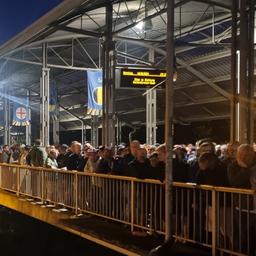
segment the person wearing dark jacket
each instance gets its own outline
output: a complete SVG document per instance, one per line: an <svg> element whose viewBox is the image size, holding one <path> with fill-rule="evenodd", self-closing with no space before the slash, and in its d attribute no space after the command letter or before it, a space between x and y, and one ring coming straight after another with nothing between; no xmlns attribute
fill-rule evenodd
<svg viewBox="0 0 256 256"><path fill-rule="evenodd" d="M215 148L213 143L212 142L203 140L205 142L200 142L198 143L197 156L192 161L187 164L189 164L188 173L189 182L193 182L192 183L196 182L196 179L197 173L199 169L199 165L198 160L200 156L201 155L205 153L210 153L214 154L215 152Z"/></svg>
<svg viewBox="0 0 256 256"><path fill-rule="evenodd" d="M125 153L123 157L122 162L123 167L122 168L123 170L127 170L129 163L130 163L135 160L136 156L137 150L140 149L140 142L137 140L133 140L132 142L131 140L129 147L127 147L126 146L125 151L129 151L126 153Z"/></svg>
<svg viewBox="0 0 256 256"><path fill-rule="evenodd" d="M59 153L57 159L58 167L61 168L63 167L65 162L66 162L68 158L71 153L68 149L69 149L68 145L64 144L60 145L59 149Z"/></svg>
<svg viewBox="0 0 256 256"><path fill-rule="evenodd" d="M115 163L115 159L113 157L113 153L112 148L106 147L105 147L102 154L102 158L99 159L97 165L96 169L96 173L109 174L114 174L116 168Z"/></svg>
<svg viewBox="0 0 256 256"><path fill-rule="evenodd" d="M235 162L229 165L228 170L228 174L229 182L232 187L239 188L244 188L249 189L251 188L251 184L250 180L252 173L251 168L256 164L256 160L255 153L253 149L250 145L244 144L238 148Z"/></svg>
<svg viewBox="0 0 256 256"><path fill-rule="evenodd" d="M222 164L217 155L216 155L212 153L205 153L200 156L198 160L199 166L199 170L196 177L196 183L200 185L200 184L205 185L219 186L228 187L229 185L226 168L224 164Z"/></svg>
<svg viewBox="0 0 256 256"><path fill-rule="evenodd" d="M139 148L136 153L136 159L129 163L127 170L127 176L134 177L141 179L144 179L151 178L151 171L150 173L151 167L150 162L147 158L147 152L145 148Z"/></svg>
<svg viewBox="0 0 256 256"><path fill-rule="evenodd" d="M174 153L173 166L173 180L177 182L187 182L188 180L188 167L182 159L177 158L175 154ZM161 180L163 181L165 178L165 174L166 154L166 147L163 143L163 145L161 145L157 148L158 160L159 160L158 167L158 174Z"/></svg>
<svg viewBox="0 0 256 256"><path fill-rule="evenodd" d="M31 150L30 151L28 155L29 155L30 163L28 163L32 166L39 167L44 167L45 165L46 160L47 156L47 153L44 147L41 146L42 143L40 139L37 139L35 142L35 144Z"/></svg>
<svg viewBox="0 0 256 256"><path fill-rule="evenodd" d="M66 167L68 171L69 170L79 170L79 165L80 167L82 160L83 162L83 156L81 154L81 147L82 147L80 143L78 142L73 142L71 146L71 150L72 152L67 159L64 164L64 167Z"/></svg>
<svg viewBox="0 0 256 256"><path fill-rule="evenodd" d="M248 229L248 215L245 211L252 210L254 206L253 205L253 200L248 201L247 195L240 195L239 197L235 197L234 203L236 206L235 210L234 215L235 216L233 225L235 229L234 231L235 237L235 246L238 244L239 238L236 234L241 233L242 240L241 242L242 250L246 251L248 242L250 246L250 251L249 255L255 255L256 250L255 245L256 226L254 215L249 216L251 220L254 220L249 223L249 231ZM230 184L232 187L239 188L251 189L256 162L255 153L252 147L246 144L243 144L238 147L236 158L236 161L228 166L228 175ZM241 215L239 212L240 209ZM237 229L240 227L240 230Z"/></svg>
<svg viewBox="0 0 256 256"><path fill-rule="evenodd" d="M225 146L224 144L224 149L222 154L220 158L221 161L227 168L236 161L236 158L237 150L240 144L238 143L240 142L236 142L232 143L228 143L226 146L226 150L225 151Z"/></svg>

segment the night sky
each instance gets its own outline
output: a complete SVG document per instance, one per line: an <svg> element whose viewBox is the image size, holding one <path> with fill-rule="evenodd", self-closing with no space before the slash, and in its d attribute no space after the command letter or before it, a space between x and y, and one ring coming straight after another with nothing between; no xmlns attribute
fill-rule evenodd
<svg viewBox="0 0 256 256"><path fill-rule="evenodd" d="M63 1L64 0L1 0L0 13L0 45L7 41L30 25L39 18Z"/></svg>

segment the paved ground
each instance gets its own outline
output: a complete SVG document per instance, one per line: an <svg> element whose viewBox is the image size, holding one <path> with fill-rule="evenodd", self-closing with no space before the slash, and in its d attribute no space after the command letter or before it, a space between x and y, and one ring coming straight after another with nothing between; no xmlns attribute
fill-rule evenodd
<svg viewBox="0 0 256 256"><path fill-rule="evenodd" d="M149 236L132 235L128 227L114 222L104 220L100 218L89 216L83 216L82 218L76 219L63 220L63 223L71 228L77 229L81 232L84 232L91 235L106 241L113 243L130 250L138 253L141 255L147 255L154 248L162 244L165 238L161 236ZM198 256L211 255L211 253L203 248L195 245L179 243L175 243L172 247L172 249L164 253L163 256L172 255L194 255Z"/></svg>

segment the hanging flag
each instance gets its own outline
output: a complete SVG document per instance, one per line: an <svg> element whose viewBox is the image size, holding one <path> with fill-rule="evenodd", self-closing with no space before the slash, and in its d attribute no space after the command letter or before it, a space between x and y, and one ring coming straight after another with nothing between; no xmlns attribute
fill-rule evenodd
<svg viewBox="0 0 256 256"><path fill-rule="evenodd" d="M102 103L103 98L102 81L102 71L87 71L87 77L88 97L88 105L87 114L90 115L101 115L102 113Z"/></svg>
<svg viewBox="0 0 256 256"><path fill-rule="evenodd" d="M29 109L29 102L28 97L25 98L19 101L19 103L15 102L13 104L13 118L12 125L15 126L27 126L30 124Z"/></svg>
<svg viewBox="0 0 256 256"><path fill-rule="evenodd" d="M53 120L57 120L58 116L58 106L57 108L58 102L58 94L57 87L54 85L50 87L50 93L49 106L49 110L50 116Z"/></svg>

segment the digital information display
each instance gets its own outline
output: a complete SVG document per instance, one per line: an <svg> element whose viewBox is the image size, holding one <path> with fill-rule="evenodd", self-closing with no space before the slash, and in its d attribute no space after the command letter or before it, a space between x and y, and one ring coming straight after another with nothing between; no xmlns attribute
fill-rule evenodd
<svg viewBox="0 0 256 256"><path fill-rule="evenodd" d="M148 89L153 87L160 83L159 88L163 88L165 84L164 82L165 82L167 75L165 70L134 69L121 69L120 72L120 88L141 89Z"/></svg>

